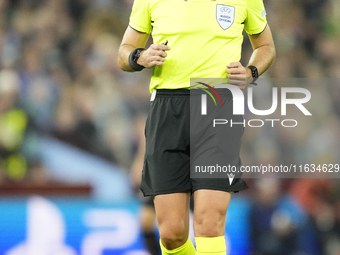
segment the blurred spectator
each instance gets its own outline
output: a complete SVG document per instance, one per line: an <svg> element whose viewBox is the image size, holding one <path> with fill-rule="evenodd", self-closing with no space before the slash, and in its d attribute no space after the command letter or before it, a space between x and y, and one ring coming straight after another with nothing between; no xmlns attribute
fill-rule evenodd
<svg viewBox="0 0 340 255"><path fill-rule="evenodd" d="M340 254L340 234L339 201L339 189L335 187L339 186L339 181L336 181L328 179L296 179L293 183L291 190L294 197L301 206L308 214L314 225L317 230L318 241L322 248L321 253L327 255Z"/></svg>
<svg viewBox="0 0 340 255"><path fill-rule="evenodd" d="M19 98L20 91L19 82L20 82L18 74L14 71L9 69L3 69L0 73L0 183L6 179L13 182L28 181L28 183L34 183L43 184L47 182L49 177L40 161L35 148L36 139L34 133L31 132L31 127L28 114L20 107L18 98Z"/></svg>
<svg viewBox="0 0 340 255"><path fill-rule="evenodd" d="M19 76L12 70L5 69L0 72L0 167L2 174L6 175L10 179L16 181L20 181L26 176L27 166L26 160L20 152L20 149L23 143L25 133L28 123L28 118L26 113L18 107L19 83Z"/></svg>
<svg viewBox="0 0 340 255"><path fill-rule="evenodd" d="M252 254L257 254L262 255L268 254L311 255L326 254L322 249L324 245L319 239L317 230L304 210L294 196L287 195L284 191L279 179L271 179L266 178L257 180L255 187L256 192L253 197L254 201L250 214L252 241L253 240ZM305 188L299 185L300 189Z"/></svg>
<svg viewBox="0 0 340 255"><path fill-rule="evenodd" d="M279 181L272 179L259 179L256 184L253 206L250 212L251 230L251 234L253 242L252 254L257 255L269 255L273 254L278 255L285 255L304 254L298 237L298 225L301 220L298 210L294 204L286 197L281 193ZM299 220L295 217L300 217ZM317 252L312 254L318 254Z"/></svg>

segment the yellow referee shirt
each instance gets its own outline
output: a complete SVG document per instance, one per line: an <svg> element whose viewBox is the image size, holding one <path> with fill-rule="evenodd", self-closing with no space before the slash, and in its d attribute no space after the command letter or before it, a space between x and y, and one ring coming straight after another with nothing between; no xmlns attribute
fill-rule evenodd
<svg viewBox="0 0 340 255"><path fill-rule="evenodd" d="M169 89L190 88L190 78L227 78L226 65L232 62L239 61L241 56L241 47L243 40L242 33L244 29L248 34L257 34L262 32L267 24L266 19L266 14L262 0L218 0L214 1L208 0L135 0L133 6L130 18L129 26L138 31L146 33L152 33L153 40L155 44L160 44L167 39L170 49L163 66L154 67L150 87L151 92L155 89Z"/></svg>

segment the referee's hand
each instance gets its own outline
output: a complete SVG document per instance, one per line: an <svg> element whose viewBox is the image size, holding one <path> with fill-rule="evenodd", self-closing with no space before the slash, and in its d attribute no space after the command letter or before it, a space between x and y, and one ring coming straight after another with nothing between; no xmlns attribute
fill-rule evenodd
<svg viewBox="0 0 340 255"><path fill-rule="evenodd" d="M137 61L137 64L141 65L147 68L151 68L155 66L161 66L164 64L165 58L167 55L166 51L170 50L170 47L166 45L162 44L152 44L149 48L141 52L140 56Z"/></svg>
<svg viewBox="0 0 340 255"><path fill-rule="evenodd" d="M227 71L229 79L229 83L232 85L238 86L241 89L245 89L248 85L248 84L252 82L253 79L251 74L251 70L248 68L243 67L241 63L239 62L233 62L227 65Z"/></svg>

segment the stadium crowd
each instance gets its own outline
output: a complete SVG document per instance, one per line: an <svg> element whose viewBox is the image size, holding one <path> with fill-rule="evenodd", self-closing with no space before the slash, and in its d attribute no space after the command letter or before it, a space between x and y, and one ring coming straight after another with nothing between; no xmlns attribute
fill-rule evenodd
<svg viewBox="0 0 340 255"><path fill-rule="evenodd" d="M134 125L136 119L147 111L149 99L148 85L150 69L133 75L122 72L117 65L117 52L122 35L127 25L132 0L1 0L0 4L0 183L26 181L39 182L48 180L48 172L41 163L36 147L40 136L50 136L115 163L123 169L129 169L138 146L136 131ZM338 78L340 73L340 2L336 0L286 0L276 1L264 0L277 51L276 61L264 76L270 78L324 78L316 81L324 83L308 87L312 95L317 95L317 102L310 105L314 117L302 121L296 129L276 128L247 128L243 137L242 160L245 165L323 163L340 163L340 87ZM253 242L252 255L307 254L340 255L340 179L274 179L265 178L248 180L252 191L243 193L253 201L251 217ZM244 52L241 62L245 65L250 53L250 45L245 35ZM268 95L265 90L257 99L261 102Z"/></svg>

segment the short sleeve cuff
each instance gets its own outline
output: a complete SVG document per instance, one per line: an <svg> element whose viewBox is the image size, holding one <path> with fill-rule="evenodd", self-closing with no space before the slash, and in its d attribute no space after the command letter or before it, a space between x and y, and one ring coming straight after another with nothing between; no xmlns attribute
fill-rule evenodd
<svg viewBox="0 0 340 255"><path fill-rule="evenodd" d="M151 32L151 30L149 29L136 24L130 20L129 25L132 29L136 30L136 31L148 34L152 33Z"/></svg>
<svg viewBox="0 0 340 255"><path fill-rule="evenodd" d="M267 22L263 23L262 25L257 27L257 28L249 30L246 30L247 33L251 35L254 35L262 33L265 29L267 25Z"/></svg>

